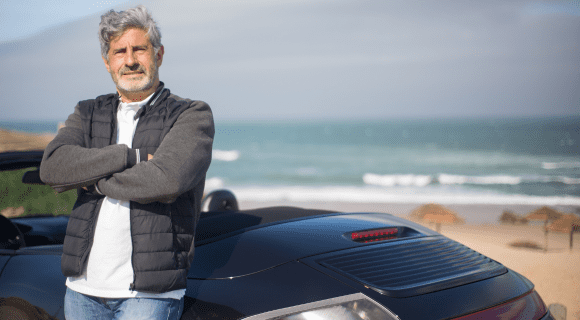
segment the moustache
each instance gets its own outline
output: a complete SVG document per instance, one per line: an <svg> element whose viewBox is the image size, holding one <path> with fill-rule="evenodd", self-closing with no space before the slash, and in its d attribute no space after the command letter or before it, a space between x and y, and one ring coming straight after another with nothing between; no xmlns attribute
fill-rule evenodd
<svg viewBox="0 0 580 320"><path fill-rule="evenodd" d="M145 74L146 74L146 72L145 68L141 65L140 65L136 68L124 67L119 70L119 75L124 75L127 73L141 72Z"/></svg>

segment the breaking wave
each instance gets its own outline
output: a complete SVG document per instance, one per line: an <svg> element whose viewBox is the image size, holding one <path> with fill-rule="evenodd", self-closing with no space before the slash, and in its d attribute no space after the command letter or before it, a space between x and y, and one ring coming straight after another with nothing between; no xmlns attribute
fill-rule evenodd
<svg viewBox="0 0 580 320"><path fill-rule="evenodd" d="M437 179L439 183L444 185L453 184L463 184L486 185L500 184L515 185L519 184L523 181L521 177L507 176L470 176L456 175L440 174Z"/></svg>
<svg viewBox="0 0 580 320"><path fill-rule="evenodd" d="M573 185L580 184L580 178L575 178L563 176L519 176L501 175L479 176L440 174L436 176L426 175L415 175L411 174L403 175L381 175L370 173L363 174L363 181L366 185L370 185L386 187L407 186L423 187L434 184L447 185L518 185L524 183L559 183L567 185Z"/></svg>
<svg viewBox="0 0 580 320"><path fill-rule="evenodd" d="M237 150L229 150L231 151L223 150L213 150L212 154L212 158L215 160L226 161L230 162L232 161L236 161L240 156L240 152Z"/></svg>
<svg viewBox="0 0 580 320"><path fill-rule="evenodd" d="M213 178L206 179L205 184L205 189L204 189L206 192L215 190L216 189L220 189L224 187L224 183L223 179L216 177L211 177Z"/></svg>
<svg viewBox="0 0 580 320"><path fill-rule="evenodd" d="M542 168L546 170L565 169L567 169L580 168L580 162L543 162L542 164Z"/></svg>
<svg viewBox="0 0 580 320"><path fill-rule="evenodd" d="M428 175L414 175L410 174L406 175L380 175L369 173L363 174L363 180L365 184L372 185L384 186L388 187L399 186L416 186L421 187L429 185L432 181L432 177Z"/></svg>
<svg viewBox="0 0 580 320"><path fill-rule="evenodd" d="M450 190L439 190L431 189L420 191L424 188L417 188L411 187L385 190L384 188L367 186L363 187L346 186L342 187L301 187L279 186L275 187L269 186L249 186L245 187L240 186L228 188L235 194L237 199L243 201L268 202L282 202L286 201L303 202L337 202L360 203L409 203L414 204L434 202L445 204L511 204L534 205L561 205L580 206L580 197L566 196L535 196L516 194L505 194L485 192L454 192Z"/></svg>

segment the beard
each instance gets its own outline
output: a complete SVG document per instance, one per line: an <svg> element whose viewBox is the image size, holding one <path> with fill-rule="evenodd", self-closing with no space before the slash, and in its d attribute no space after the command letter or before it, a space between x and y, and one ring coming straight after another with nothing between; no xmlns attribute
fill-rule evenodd
<svg viewBox="0 0 580 320"><path fill-rule="evenodd" d="M127 92L138 92L145 91L151 88L155 84L158 77L158 68L155 62L152 62L149 66L148 71L143 65L139 65L134 68L124 67L120 69L117 73L113 72L110 72L111 76L117 87L120 91ZM127 79L122 77L125 73L130 73L133 72L142 72L141 76L135 77L131 79Z"/></svg>

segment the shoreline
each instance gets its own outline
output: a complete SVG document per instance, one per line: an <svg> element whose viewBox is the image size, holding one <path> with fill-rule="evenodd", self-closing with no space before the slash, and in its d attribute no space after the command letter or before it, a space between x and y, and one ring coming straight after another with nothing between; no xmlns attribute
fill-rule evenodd
<svg viewBox="0 0 580 320"><path fill-rule="evenodd" d="M460 205L444 205L466 220L465 224L453 225L442 225L440 233L445 236L459 242L484 255L501 263L512 270L524 276L534 283L535 289L540 295L547 307L555 302L564 305L567 310L567 319L580 319L580 247L580 234L574 235L573 250L569 250L569 234L550 232L548 236L548 246L546 251L539 249L517 248L509 245L516 241L528 241L544 247L545 242L543 223L532 222L527 225L511 225L499 223L498 219L503 210L510 210L522 216L541 206L535 205L498 205L462 204ZM239 201L240 210L271 206L294 206L313 209L322 209L346 212L376 212L389 213L395 216L408 219L411 212L421 204L378 203L303 202L285 201L258 202L254 201ZM493 221L480 221L472 219L465 215L466 211L472 214L481 213L487 213L497 218ZM426 223L419 223L431 229L435 231L435 225Z"/></svg>
<svg viewBox="0 0 580 320"><path fill-rule="evenodd" d="M4 129L0 129L0 152L15 151L40 150L44 149L48 144L55 136L55 134L45 133L36 134L34 133L29 133Z"/></svg>
<svg viewBox="0 0 580 320"><path fill-rule="evenodd" d="M426 203L369 202L363 203L359 203L332 201L291 201L287 200L277 201L251 201L237 199L241 209L249 209L272 206L295 206L305 208L331 210L345 212L373 212L386 213L405 218L413 210ZM508 210L518 215L524 215L540 207L545 206L542 204L447 204L441 202L437 202L454 211L470 225L495 225L499 224L499 218L504 211ZM580 206L555 206L547 205L550 207L566 213L571 213L580 210Z"/></svg>

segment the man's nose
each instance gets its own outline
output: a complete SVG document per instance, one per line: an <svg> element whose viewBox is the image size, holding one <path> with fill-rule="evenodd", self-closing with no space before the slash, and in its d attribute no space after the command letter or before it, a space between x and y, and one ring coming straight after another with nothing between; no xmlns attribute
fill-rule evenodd
<svg viewBox="0 0 580 320"><path fill-rule="evenodd" d="M125 63L127 67L132 68L138 67L138 63L134 56L134 53L131 49L125 56Z"/></svg>

